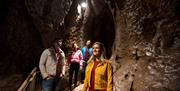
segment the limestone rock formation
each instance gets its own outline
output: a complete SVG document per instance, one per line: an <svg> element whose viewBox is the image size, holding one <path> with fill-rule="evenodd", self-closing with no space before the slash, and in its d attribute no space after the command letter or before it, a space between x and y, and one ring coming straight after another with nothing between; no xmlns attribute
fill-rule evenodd
<svg viewBox="0 0 180 91"><path fill-rule="evenodd" d="M2 12L0 17L1 21L0 26L1 33L0 34L1 41L0 60L0 84L0 89L5 89L9 86L14 86L8 84L6 81L13 79L12 83L19 85L12 88L17 88L24 79L33 68L38 66L41 53L45 48L49 47L53 39L58 37L64 39L63 44L63 49L67 54L70 50L71 45L75 40L81 46L83 46L86 40L90 38L93 42L100 41L105 45L107 57L111 60L114 70L114 91L180 91L180 23L180 0L87 0L87 6L80 17L77 10L77 6L81 3L81 0L0 0L0 12ZM14 89L8 89L8 91L14 91Z"/></svg>
<svg viewBox="0 0 180 91"><path fill-rule="evenodd" d="M179 47L180 43L180 36L179 38L180 32L179 10L180 2L177 0L173 0L169 1L167 0L163 1L159 0L154 1L142 0L120 0L116 1L110 0L108 2L114 17L116 34L114 45L112 60L114 63L114 90L117 91L180 91L180 81L179 77L180 71L180 59L179 61L180 53Z"/></svg>

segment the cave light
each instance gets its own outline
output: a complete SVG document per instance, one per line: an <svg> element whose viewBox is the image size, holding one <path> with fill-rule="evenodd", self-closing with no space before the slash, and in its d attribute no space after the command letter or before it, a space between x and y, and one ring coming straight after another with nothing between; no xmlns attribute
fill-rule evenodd
<svg viewBox="0 0 180 91"><path fill-rule="evenodd" d="M81 14L81 6L79 4L77 8L79 14Z"/></svg>
<svg viewBox="0 0 180 91"><path fill-rule="evenodd" d="M82 8L86 8L87 6L88 5L84 2L82 2L81 5Z"/></svg>

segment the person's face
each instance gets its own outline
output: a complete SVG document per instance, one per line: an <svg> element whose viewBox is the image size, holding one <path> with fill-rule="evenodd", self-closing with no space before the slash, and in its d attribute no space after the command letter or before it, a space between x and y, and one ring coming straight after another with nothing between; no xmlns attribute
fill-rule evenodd
<svg viewBox="0 0 180 91"><path fill-rule="evenodd" d="M101 49L99 44L94 44L92 48L92 54L97 57L100 57L101 53Z"/></svg>
<svg viewBox="0 0 180 91"><path fill-rule="evenodd" d="M59 41L57 42L60 48L62 45L62 41L61 40L57 40Z"/></svg>
<svg viewBox="0 0 180 91"><path fill-rule="evenodd" d="M62 44L62 42L63 41L59 40L54 43L56 44L54 44L56 48L60 48Z"/></svg>
<svg viewBox="0 0 180 91"><path fill-rule="evenodd" d="M74 44L74 49L78 49L79 48L77 44L75 42Z"/></svg>
<svg viewBox="0 0 180 91"><path fill-rule="evenodd" d="M91 42L89 39L86 43L86 46L90 46Z"/></svg>

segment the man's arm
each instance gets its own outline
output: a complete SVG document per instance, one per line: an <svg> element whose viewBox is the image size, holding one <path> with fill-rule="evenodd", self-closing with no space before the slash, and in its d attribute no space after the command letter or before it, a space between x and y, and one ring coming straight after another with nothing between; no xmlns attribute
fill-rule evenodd
<svg viewBox="0 0 180 91"><path fill-rule="evenodd" d="M62 54L62 61L61 59L62 63L62 67L63 65L62 70L62 75L65 75L65 72L66 68L65 70L66 66L66 61L64 52L62 50L61 56Z"/></svg>
<svg viewBox="0 0 180 91"><path fill-rule="evenodd" d="M47 74L45 65L47 60L47 55L48 57L47 52L47 50L43 51L43 52L40 58L40 62L39 65L40 71L44 80L46 78L48 77L48 74Z"/></svg>

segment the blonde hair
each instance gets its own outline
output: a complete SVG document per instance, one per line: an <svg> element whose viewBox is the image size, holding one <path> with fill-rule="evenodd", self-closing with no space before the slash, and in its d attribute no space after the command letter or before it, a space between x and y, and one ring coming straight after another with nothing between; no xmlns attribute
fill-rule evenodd
<svg viewBox="0 0 180 91"><path fill-rule="evenodd" d="M106 59L106 53L104 45L100 42L95 42L92 46L96 45L96 44L100 46L101 54L99 59L101 63L102 62ZM91 54L93 55L89 58L88 63L92 62L94 59L95 58L93 54Z"/></svg>

